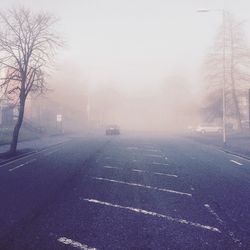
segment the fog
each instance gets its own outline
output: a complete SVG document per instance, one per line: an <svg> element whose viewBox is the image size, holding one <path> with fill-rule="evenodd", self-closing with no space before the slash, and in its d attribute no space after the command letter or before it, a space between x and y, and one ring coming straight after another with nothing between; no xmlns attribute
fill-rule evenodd
<svg viewBox="0 0 250 250"><path fill-rule="evenodd" d="M220 9L224 8L231 11L239 20L246 20L246 31L249 26L248 19L250 15L248 12L250 5L247 0L232 1L204 0L179 0L175 1L149 0L101 0L49 0L38 1L30 0L1 0L0 5L1 9L8 8L12 6L23 6L35 11L41 10L48 11L60 19L56 27L65 42L65 46L58 51L55 62L55 69L51 71L48 80L49 92L43 97L32 97L31 105L27 107L27 116L31 119L35 119L45 126L59 126L56 122L56 115L60 114L63 118L63 127L65 131L74 131L92 129L102 129L109 124L117 124L125 131L177 132L186 130L189 125L194 125L200 122L200 110L205 84L202 74L202 65L209 49L212 45L217 32L222 22L221 12L215 12L201 14L197 13L197 9Z"/></svg>

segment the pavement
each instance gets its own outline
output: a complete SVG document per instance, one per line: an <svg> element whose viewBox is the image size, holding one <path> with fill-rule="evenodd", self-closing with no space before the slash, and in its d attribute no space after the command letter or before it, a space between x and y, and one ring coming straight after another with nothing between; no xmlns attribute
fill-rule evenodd
<svg viewBox="0 0 250 250"><path fill-rule="evenodd" d="M249 212L250 202L250 161L224 152L213 146L202 144L193 140L181 137L123 136L114 137L92 136L72 137L68 140L25 157L0 166L0 250L100 249L192 249L250 249L250 216Z"/></svg>

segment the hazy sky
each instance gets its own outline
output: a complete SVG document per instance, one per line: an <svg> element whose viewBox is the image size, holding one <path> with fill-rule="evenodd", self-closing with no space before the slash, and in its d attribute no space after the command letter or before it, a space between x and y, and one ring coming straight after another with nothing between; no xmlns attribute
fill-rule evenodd
<svg viewBox="0 0 250 250"><path fill-rule="evenodd" d="M222 21L220 12L212 12L204 14L200 14L195 11L201 8L217 9L224 8L231 10L240 20L244 19L249 30L250 0L229 0L225 1L219 0L41 0L0 0L0 9L17 5L26 6L30 8L47 10L61 18L59 29L67 42L68 48L59 57L60 64L66 67L70 64L76 65L83 78L87 79L93 84L100 82L111 82L128 89L153 88L157 89L169 75L186 74L191 82L197 85L199 69L204 56L211 45L217 29Z"/></svg>

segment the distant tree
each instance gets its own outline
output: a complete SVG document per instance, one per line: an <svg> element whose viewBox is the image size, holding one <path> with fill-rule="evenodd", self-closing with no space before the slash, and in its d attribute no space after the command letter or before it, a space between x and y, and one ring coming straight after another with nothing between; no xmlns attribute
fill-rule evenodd
<svg viewBox="0 0 250 250"><path fill-rule="evenodd" d="M54 17L46 13L34 13L28 9L22 8L15 8L0 12L0 59L1 79L0 86L7 96L13 100L15 100L18 106L18 117L13 132L12 140L9 152L13 155L16 151L19 133L22 124L24 115L26 98L31 93L43 93L47 90L45 80L49 64L55 53L57 48L62 44L60 38L54 33L52 29L56 21Z"/></svg>
<svg viewBox="0 0 250 250"><path fill-rule="evenodd" d="M225 70L226 80L225 91L227 111L227 116L234 117L237 123L238 128L242 130L242 115L239 102L243 89L249 85L250 75L250 52L245 39L243 28L243 22L237 22L230 13L227 13L225 17L225 26L219 30L216 40L211 52L208 55L204 66L208 88L207 102L204 111L207 111L207 119L217 118L222 117L222 98L223 76L223 66L224 62L223 55L223 51L225 48ZM225 32L225 38L224 35L224 30Z"/></svg>

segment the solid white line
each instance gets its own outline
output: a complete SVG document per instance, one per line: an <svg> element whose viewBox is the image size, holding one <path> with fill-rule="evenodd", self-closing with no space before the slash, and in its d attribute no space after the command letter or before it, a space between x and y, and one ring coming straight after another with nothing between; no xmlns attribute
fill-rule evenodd
<svg viewBox="0 0 250 250"><path fill-rule="evenodd" d="M199 228L212 231L217 233L221 233L221 232L218 228L193 222L183 219L176 218L166 215L154 212L132 207L123 206L106 202L101 201L93 199L82 199L85 201L92 203L108 206L116 208L123 209L143 214L165 219L169 221L178 223L183 224L184 224L198 228Z"/></svg>
<svg viewBox="0 0 250 250"><path fill-rule="evenodd" d="M126 185L139 187L153 190L166 192L171 193L177 194L179 195L183 195L187 196L192 197L192 194L168 189L163 188L153 187L148 185L144 185L140 184L127 182L110 179L97 177L92 177L92 179L103 181L111 182L113 183L122 184Z"/></svg>
<svg viewBox="0 0 250 250"><path fill-rule="evenodd" d="M13 168L9 169L9 172L11 172L24 166L28 165L28 164L33 162L37 160L38 159L33 159L29 161L28 161Z"/></svg>
<svg viewBox="0 0 250 250"><path fill-rule="evenodd" d="M68 238L65 237L61 237L57 239L57 241L66 245L69 245L75 248L76 248L84 250L97 250L96 248L92 248L86 245Z"/></svg>
<svg viewBox="0 0 250 250"><path fill-rule="evenodd" d="M153 162L152 165L159 165L168 166L168 164L167 163L163 163Z"/></svg>
<svg viewBox="0 0 250 250"><path fill-rule="evenodd" d="M239 162L234 160L231 160L229 161L238 165L242 166L243 164Z"/></svg>

